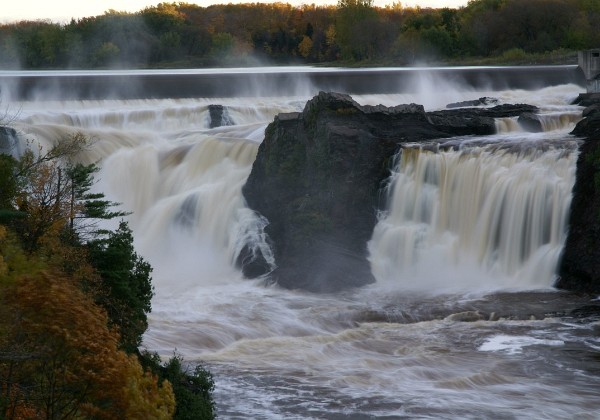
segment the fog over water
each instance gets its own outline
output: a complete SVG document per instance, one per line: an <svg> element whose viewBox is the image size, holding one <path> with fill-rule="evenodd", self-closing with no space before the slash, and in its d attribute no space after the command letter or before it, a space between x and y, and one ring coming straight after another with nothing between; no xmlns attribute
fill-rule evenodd
<svg viewBox="0 0 600 420"><path fill-rule="evenodd" d="M579 142L568 134L581 116L581 109L569 104L583 88L569 83L533 89L484 89L430 76L414 79L410 93L353 94L357 103L374 105L423 104L427 110L443 109L448 103L488 96L498 98L501 103L525 103L540 106L545 132L528 134L514 119L497 120L498 135L449 139L437 149L406 144L392 173L369 250L376 284L336 294L315 294L265 285L263 280L246 280L232 262L246 242L267 250L263 230L266 221L246 208L241 192L269 122L280 112L300 111L317 90L298 73L298 80L291 94L204 98L122 99L15 101L8 98L2 103L19 112L13 125L24 139L50 145L71 133L82 132L94 139L92 147L76 158L85 163L99 162L102 168L96 188L134 214L128 217L139 252L152 264L156 293L143 346L168 358L175 348L188 361L204 363L216 377L215 397L220 418L292 419L441 418L547 419L600 417L600 325L596 319L567 317L568 312L589 302L552 288L565 234ZM224 105L235 125L209 129L209 104Z"/></svg>

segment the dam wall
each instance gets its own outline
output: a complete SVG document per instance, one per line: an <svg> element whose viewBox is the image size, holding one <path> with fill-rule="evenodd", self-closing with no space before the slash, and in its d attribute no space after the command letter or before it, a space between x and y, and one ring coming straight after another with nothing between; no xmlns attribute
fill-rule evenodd
<svg viewBox="0 0 600 420"><path fill-rule="evenodd" d="M352 69L297 67L279 67L232 69L141 70L71 71L0 71L0 97L6 100L133 99L211 97L254 97L287 96L312 94L322 90L356 94L401 93L414 91L417 84L430 81L442 81L469 88L494 90L511 89L536 89L541 87L571 83L585 86L586 81L581 69L576 66L520 66L516 67L450 67L428 68L374 68Z"/></svg>

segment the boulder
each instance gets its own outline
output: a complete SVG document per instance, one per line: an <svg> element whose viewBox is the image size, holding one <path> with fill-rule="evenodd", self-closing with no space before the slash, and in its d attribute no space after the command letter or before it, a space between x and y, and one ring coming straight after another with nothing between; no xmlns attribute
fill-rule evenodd
<svg viewBox="0 0 600 420"><path fill-rule="evenodd" d="M600 103L596 103L598 104L591 105L585 108L582 113L582 117L590 117L595 114L600 113Z"/></svg>
<svg viewBox="0 0 600 420"><path fill-rule="evenodd" d="M331 291L363 285L373 281L366 255L366 245L376 221L377 198L381 182L389 175L390 160L397 150L396 140L389 137L396 131L381 122L394 120L388 109L375 110L377 124L349 96L322 93L308 103L302 113L280 114L267 128L250 175L242 191L249 206L270 221L265 230L271 241L277 267L271 274L271 279L286 288L320 291ZM398 113L396 119L403 119L409 125L419 125L415 120L427 121L422 107L416 112Z"/></svg>
<svg viewBox="0 0 600 420"><path fill-rule="evenodd" d="M5 126L0 125L0 153L5 154L13 154L14 150L18 143L17 132L13 128Z"/></svg>
<svg viewBox="0 0 600 420"><path fill-rule="evenodd" d="M559 269L559 278L555 287L574 291L595 294L600 293L600 113L596 113L579 122L571 134L585 138L579 150L576 172L576 180L573 190L573 196L569 220L569 229Z"/></svg>
<svg viewBox="0 0 600 420"><path fill-rule="evenodd" d="M581 137L586 139L585 143L589 142L593 143L600 140L600 113L592 113L592 115L589 115L585 118L584 118L579 122L571 133L572 134L578 137Z"/></svg>
<svg viewBox="0 0 600 420"><path fill-rule="evenodd" d="M222 105L216 105L212 104L208 106L210 120L209 125L210 128L214 128L224 126L231 126L236 124L230 116L228 109Z"/></svg>
<svg viewBox="0 0 600 420"><path fill-rule="evenodd" d="M525 112L527 113L523 113L519 116L517 121L521 128L528 132L534 133L543 132L543 127L538 115L530 112Z"/></svg>
<svg viewBox="0 0 600 420"><path fill-rule="evenodd" d="M248 244L246 244L241 250L236 259L236 265L240 268L245 277L250 278L256 278L271 273L273 268L265 256L257 247L253 247Z"/></svg>
<svg viewBox="0 0 600 420"><path fill-rule="evenodd" d="M583 106L584 107L588 107L595 104L599 104L600 102L600 93L581 93L583 94L579 94L577 98L571 104Z"/></svg>
<svg viewBox="0 0 600 420"><path fill-rule="evenodd" d="M537 112L539 109L535 106L523 104L505 104L487 108L464 108L430 112L428 114L430 121L440 130L453 136L476 135L488 135L496 133L495 118L502 118L517 117L523 114Z"/></svg>
<svg viewBox="0 0 600 420"><path fill-rule="evenodd" d="M488 106L494 104L496 104L500 101L496 98L486 97L482 97L475 100L471 100L452 103L448 104L446 108L450 109L454 108L467 107Z"/></svg>

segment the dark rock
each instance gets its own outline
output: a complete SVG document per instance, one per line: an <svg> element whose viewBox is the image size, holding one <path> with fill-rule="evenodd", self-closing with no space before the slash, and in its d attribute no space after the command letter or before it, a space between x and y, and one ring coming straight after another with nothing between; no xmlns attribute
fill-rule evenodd
<svg viewBox="0 0 600 420"><path fill-rule="evenodd" d="M585 137L584 143L580 146L576 172L576 181L574 187L569 222L569 230L559 269L559 278L555 287L586 293L600 293L600 114L596 113L592 116L585 118L577 124L572 134L581 137Z"/></svg>
<svg viewBox="0 0 600 420"><path fill-rule="evenodd" d="M575 309L570 312L570 316L579 318L600 317L600 305L589 304L591 305L586 305Z"/></svg>
<svg viewBox="0 0 600 420"><path fill-rule="evenodd" d="M525 104L503 104L488 108L467 108L446 110L440 111L430 112L429 115L451 115L458 116L463 115L471 117L479 117L500 118L515 117L527 112L534 113L540 110L536 106Z"/></svg>
<svg viewBox="0 0 600 420"><path fill-rule="evenodd" d="M265 230L271 239L277 267L272 274L272 279L283 287L305 289L313 291L329 291L363 285L373 281L366 255L366 245L376 221L375 211L380 184L389 174L389 159L397 150L396 142L390 138L393 131L391 127L382 127L382 131L388 130L389 134L379 133L377 138L370 126L376 125L349 96L322 93L307 104L303 113L281 114L269 125L243 192L249 206L270 220ZM418 124L410 120L418 119L426 123L426 117L422 107L419 113L406 114L405 122ZM392 121L388 109L378 109L371 115L383 121ZM399 120L405 115L398 113Z"/></svg>
<svg viewBox="0 0 600 420"><path fill-rule="evenodd" d="M488 135L496 133L496 128L494 118L483 116L475 116L468 112L448 114L446 111L441 111L437 112L428 113L430 122L437 128L446 133L451 133L456 136L469 135Z"/></svg>
<svg viewBox="0 0 600 420"><path fill-rule="evenodd" d="M536 133L544 131L542 124L537 114L527 112L520 115L517 120L521 128L528 132Z"/></svg>
<svg viewBox="0 0 600 420"><path fill-rule="evenodd" d="M600 103L599 103L589 106L583 110L582 115L583 118L590 117L594 115L595 114L600 113Z"/></svg>
<svg viewBox="0 0 600 420"><path fill-rule="evenodd" d="M577 98L571 104L583 106L584 107L588 107L595 104L599 104L600 102L600 93L581 93L583 94L579 94Z"/></svg>
<svg viewBox="0 0 600 420"><path fill-rule="evenodd" d="M486 97L482 97L475 100L464 101L447 104L446 108L450 109L454 108L467 107L486 106L498 103L500 101L496 98Z"/></svg>
<svg viewBox="0 0 600 420"><path fill-rule="evenodd" d="M538 111L538 107L524 104L504 104L489 108L466 108L438 111L428 113L429 118L432 123L438 129L453 136L466 135L487 135L496 133L495 118L501 118L516 117L526 113L532 113Z"/></svg>
<svg viewBox="0 0 600 420"><path fill-rule="evenodd" d="M210 119L209 127L214 128L224 126L231 126L235 124L230 116L227 108L222 105L209 105L208 107Z"/></svg>
<svg viewBox="0 0 600 420"><path fill-rule="evenodd" d="M0 126L0 153L7 154L12 154L18 142L17 136L17 132L12 128L5 126Z"/></svg>
<svg viewBox="0 0 600 420"><path fill-rule="evenodd" d="M250 278L256 278L270 273L273 269L271 265L260 250L253 248L249 245L245 245L239 254L236 260L236 266L241 269L245 277Z"/></svg>
<svg viewBox="0 0 600 420"><path fill-rule="evenodd" d="M594 139L599 140L600 138L600 114L594 112L593 114L583 119L579 122L571 133L576 136L589 139L594 141Z"/></svg>

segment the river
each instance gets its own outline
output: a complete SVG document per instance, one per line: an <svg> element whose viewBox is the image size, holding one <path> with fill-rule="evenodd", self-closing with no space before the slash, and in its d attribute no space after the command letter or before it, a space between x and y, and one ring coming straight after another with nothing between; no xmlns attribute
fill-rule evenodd
<svg viewBox="0 0 600 420"><path fill-rule="evenodd" d="M151 263L156 294L143 346L168 358L175 351L191 362L202 362L216 377L215 401L220 419L368 419L372 418L531 419L600 418L600 324L597 318L573 316L570 311L590 303L587 299L553 289L555 274L565 237L579 141L568 134L581 116L581 108L569 104L583 89L572 76L573 68L554 69L546 79L530 67L503 78L501 69L486 84L483 77L490 69L465 69L468 79L459 70L415 71L398 86L388 76L401 70L361 71L358 79L340 68L332 71L297 68L287 71L276 70L214 70L211 75L242 73L235 86L249 83L248 73L279 80L274 88L261 81L233 96L228 86L221 95L208 92L202 97L190 86L199 71L162 72L152 83L176 83L175 94L160 87L126 90L112 89L79 98L81 84L67 95L62 84L26 93L12 83L27 77L67 77L70 73L31 74L26 72L0 72L4 105L12 115L21 140L49 146L78 131L92 138L92 146L76 158L85 163L100 162L97 189L133 213L128 217L138 251ZM443 109L448 103L488 96L505 103L527 103L541 107L544 133L527 133L512 119L497 121L498 132L495 136L455 138L435 152L407 144L394 169L369 249L376 284L336 294L312 294L245 279L232 262L247 241L263 246L263 221L246 208L241 192L268 124L280 112L301 111L305 103L323 87L324 79L312 78L319 72L341 80L336 87L352 94L357 103L374 105L423 104L427 110ZM210 128L209 104L223 104L233 125ZM142 75L146 72L76 73L77 78Z"/></svg>

